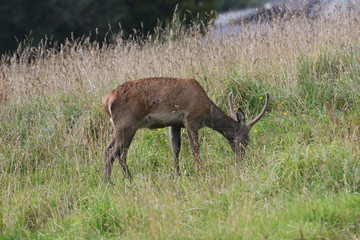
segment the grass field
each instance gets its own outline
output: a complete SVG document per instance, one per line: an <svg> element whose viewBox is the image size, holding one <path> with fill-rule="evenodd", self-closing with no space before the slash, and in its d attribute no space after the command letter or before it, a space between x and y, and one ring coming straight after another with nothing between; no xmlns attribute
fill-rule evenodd
<svg viewBox="0 0 360 240"><path fill-rule="evenodd" d="M3 54L0 80L0 202L0 239L105 239L110 238L135 239L360 239L360 132L360 21L356 12L338 12L311 20L303 16L256 25L245 25L240 32L213 36L214 30L209 27L205 38L198 23L186 30L175 16L171 27L143 40L117 38L114 44L101 46L85 38L58 45L45 41L35 48L25 45L13 56ZM227 93L234 92L234 104L242 108L250 120L260 112L265 100L264 93L269 92L272 99L267 114L253 127L246 160L241 165L235 164L235 157L225 139L219 134L209 129L200 130L201 155L205 162L202 174L197 174L186 134L182 131L181 169L182 177L174 178L172 156L167 129L138 131L129 151L128 164L134 179L130 182L124 178L118 163L113 166L112 184L103 184L103 153L112 138L111 124L101 108L101 97L124 81L151 76L192 77L198 80L215 103L227 113Z"/></svg>

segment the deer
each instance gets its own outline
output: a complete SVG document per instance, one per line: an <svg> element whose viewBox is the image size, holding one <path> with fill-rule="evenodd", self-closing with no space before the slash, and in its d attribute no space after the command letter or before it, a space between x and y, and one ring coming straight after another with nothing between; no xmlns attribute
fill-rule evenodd
<svg viewBox="0 0 360 240"><path fill-rule="evenodd" d="M131 181L132 177L126 162L126 157L131 143L138 129L144 128L153 129L169 127L169 134L173 156L174 166L174 175L180 175L179 160L179 156L181 145L181 129L185 128L187 133L192 153L195 159L195 171L201 170L202 162L199 152L200 148L198 137L198 130L204 127L208 127L222 134L227 140L238 161L242 160L245 154L245 149L249 141L249 132L254 124L258 122L265 114L268 107L270 98L269 93L266 93L266 101L261 113L246 125L245 116L240 107L235 114L232 99L233 94L230 92L228 96L228 100L230 111L230 116L224 113L208 96L198 81L192 78L178 78L154 77L128 81L122 84L102 98L102 105L114 128L114 135L113 139L105 151L105 182L109 182L113 163L117 157L125 177Z"/></svg>

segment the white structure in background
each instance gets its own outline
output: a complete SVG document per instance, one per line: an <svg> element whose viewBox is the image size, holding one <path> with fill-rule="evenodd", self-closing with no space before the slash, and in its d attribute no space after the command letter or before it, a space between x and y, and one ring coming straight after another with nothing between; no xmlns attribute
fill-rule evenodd
<svg viewBox="0 0 360 240"><path fill-rule="evenodd" d="M305 8L312 9L316 14L316 10L321 8L327 13L332 11L339 7L346 9L350 4L360 11L360 0L304 0L300 1L292 0L274 0L267 3L261 8L254 8L242 10L235 11L231 11L219 14L215 21L215 26L220 27L226 27L230 23L243 19L249 19L257 14L260 9L264 10L274 8L281 8L285 7L291 11L298 11Z"/></svg>
<svg viewBox="0 0 360 240"><path fill-rule="evenodd" d="M337 6L340 6L344 8L351 4L356 7L356 9L360 10L360 1L356 0L321 0L320 3L323 4L327 4L329 9L333 9Z"/></svg>
<svg viewBox="0 0 360 240"><path fill-rule="evenodd" d="M256 9L244 9L246 10L231 11L219 14L215 21L215 26L224 26L234 21L235 20L241 19L245 19L255 14L256 13Z"/></svg>
<svg viewBox="0 0 360 240"><path fill-rule="evenodd" d="M325 12L329 12L334 11L336 8L341 7L342 9L346 9L349 5L350 6L354 7L357 11L360 11L360 1L358 0L321 0L320 3L321 5L325 6L324 9Z"/></svg>

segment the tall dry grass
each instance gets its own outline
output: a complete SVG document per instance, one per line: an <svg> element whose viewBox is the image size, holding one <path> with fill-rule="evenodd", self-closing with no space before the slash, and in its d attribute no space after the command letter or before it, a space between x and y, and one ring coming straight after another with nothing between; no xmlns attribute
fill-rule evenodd
<svg viewBox="0 0 360 240"><path fill-rule="evenodd" d="M246 24L240 28L229 25L226 30L208 26L204 33L199 25L194 25L188 29L184 28L180 20L175 16L169 31L158 29L157 33L142 40L136 39L124 40L120 37L115 38L115 43L102 45L90 41L88 37L76 40L68 40L59 46L55 47L45 40L35 48L23 44L15 54L2 56L2 69L0 94L2 102L19 101L27 96L41 95L58 91L69 91L75 89L82 89L92 91L98 91L102 88L109 88L128 80L152 76L193 77L201 81L206 78L210 85L216 87L232 74L255 77L259 81L264 81L275 83L279 87L291 86L297 82L299 60L304 56L316 57L320 55L323 49L330 49L341 51L344 45L347 49L358 46L360 32L360 22L357 12L349 10L345 12L339 11L326 14L320 14L314 19L303 16L293 16L283 20L279 19L268 23L257 24L251 23Z"/></svg>

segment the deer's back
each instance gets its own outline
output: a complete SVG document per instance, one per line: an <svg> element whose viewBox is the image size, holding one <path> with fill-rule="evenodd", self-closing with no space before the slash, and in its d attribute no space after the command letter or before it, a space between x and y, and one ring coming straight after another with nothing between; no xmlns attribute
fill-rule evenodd
<svg viewBox="0 0 360 240"><path fill-rule="evenodd" d="M177 122L181 115L189 113L197 115L204 115L203 113L212 103L199 83L194 79L168 78L146 78L127 82L121 85L104 97L102 101L104 109L110 117L130 115L136 118L143 118L149 115L152 122L156 120L169 123L167 125ZM150 123L147 124L145 119L144 127L149 127Z"/></svg>

